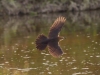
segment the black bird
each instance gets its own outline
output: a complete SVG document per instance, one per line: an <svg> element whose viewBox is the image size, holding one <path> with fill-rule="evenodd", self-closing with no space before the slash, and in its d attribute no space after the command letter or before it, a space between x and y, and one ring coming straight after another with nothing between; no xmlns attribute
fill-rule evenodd
<svg viewBox="0 0 100 75"><path fill-rule="evenodd" d="M47 47L45 46L48 46L48 50L50 54L54 57L58 57L62 55L63 53L63 52L58 43L60 39L63 39L63 37L61 37L58 35L61 30L61 29L63 26L65 21L66 21L65 17L58 17L54 22L52 26L50 28L48 38L46 36L42 34L40 34L37 38L35 42L36 44L36 48L39 50L43 50Z"/></svg>

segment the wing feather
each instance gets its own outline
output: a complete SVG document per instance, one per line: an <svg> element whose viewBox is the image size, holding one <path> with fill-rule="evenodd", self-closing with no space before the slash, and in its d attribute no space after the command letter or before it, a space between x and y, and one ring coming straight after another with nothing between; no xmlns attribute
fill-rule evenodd
<svg viewBox="0 0 100 75"><path fill-rule="evenodd" d="M58 58L56 57L60 57L63 53L63 52L58 44L58 42L49 42L48 47L49 52L52 56Z"/></svg>
<svg viewBox="0 0 100 75"><path fill-rule="evenodd" d="M59 33L61 29L64 24L65 20L66 21L65 17L58 17L50 28L49 34L49 38L53 38L58 36L58 32Z"/></svg>

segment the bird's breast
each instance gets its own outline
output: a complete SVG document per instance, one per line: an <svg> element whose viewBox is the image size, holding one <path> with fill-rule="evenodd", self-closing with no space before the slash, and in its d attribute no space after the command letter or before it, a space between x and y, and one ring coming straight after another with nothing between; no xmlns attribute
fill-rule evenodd
<svg viewBox="0 0 100 75"><path fill-rule="evenodd" d="M58 42L59 40L59 38L57 37L53 38L49 38L49 42Z"/></svg>

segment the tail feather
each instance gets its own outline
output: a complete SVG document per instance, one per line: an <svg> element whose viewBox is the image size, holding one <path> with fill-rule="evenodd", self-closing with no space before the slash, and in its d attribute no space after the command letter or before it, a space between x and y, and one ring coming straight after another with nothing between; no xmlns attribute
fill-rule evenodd
<svg viewBox="0 0 100 75"><path fill-rule="evenodd" d="M45 35L42 34L38 36L35 42L36 42L36 48L39 50L44 50L46 48L47 44L46 42L47 38Z"/></svg>

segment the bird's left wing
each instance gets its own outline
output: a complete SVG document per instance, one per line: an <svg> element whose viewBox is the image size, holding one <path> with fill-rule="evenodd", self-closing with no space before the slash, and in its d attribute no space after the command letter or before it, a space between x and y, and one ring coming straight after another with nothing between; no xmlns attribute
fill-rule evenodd
<svg viewBox="0 0 100 75"><path fill-rule="evenodd" d="M49 52L52 56L58 58L56 57L60 57L63 53L63 52L58 44L58 42L49 42L48 44L48 48Z"/></svg>
<svg viewBox="0 0 100 75"><path fill-rule="evenodd" d="M51 38L58 37L58 33L59 33L61 29L64 24L65 20L66 21L65 17L58 17L50 28L49 35L48 37Z"/></svg>

